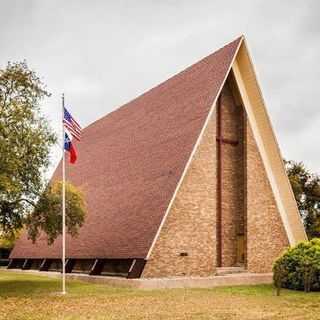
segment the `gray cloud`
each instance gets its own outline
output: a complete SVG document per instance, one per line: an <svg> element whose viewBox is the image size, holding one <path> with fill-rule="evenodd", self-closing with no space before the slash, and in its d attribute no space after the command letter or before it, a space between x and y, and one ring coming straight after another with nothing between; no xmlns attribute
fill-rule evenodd
<svg viewBox="0 0 320 320"><path fill-rule="evenodd" d="M60 98L63 91L72 111L82 124L86 125L118 107L217 49L241 34L246 35L271 118L284 156L289 159L302 160L311 168L320 172L320 157L318 149L320 118L320 109L317 105L320 97L318 86L320 75L320 67L318 60L320 49L320 2L316 0L310 1L219 1L101 1L16 1L2 0L0 4L0 65L4 66L7 61L27 59L29 65L43 77L53 95L43 103L43 111L51 120L53 127L60 130ZM59 149L53 151L54 163L59 159Z"/></svg>

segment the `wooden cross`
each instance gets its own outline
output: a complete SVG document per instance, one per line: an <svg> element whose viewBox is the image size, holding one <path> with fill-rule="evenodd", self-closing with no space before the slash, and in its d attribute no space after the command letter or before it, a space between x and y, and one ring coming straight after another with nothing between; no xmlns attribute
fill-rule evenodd
<svg viewBox="0 0 320 320"><path fill-rule="evenodd" d="M238 140L234 140L220 137L217 137L216 139L217 143L218 141L220 146L222 143L227 144L229 144L233 146L237 146L239 143L239 141Z"/></svg>

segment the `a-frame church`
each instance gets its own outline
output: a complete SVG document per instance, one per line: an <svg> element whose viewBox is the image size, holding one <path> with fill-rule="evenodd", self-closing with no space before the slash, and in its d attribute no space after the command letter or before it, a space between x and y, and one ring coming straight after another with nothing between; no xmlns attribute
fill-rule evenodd
<svg viewBox="0 0 320 320"><path fill-rule="evenodd" d="M85 272L97 275L117 275L132 278L146 278L180 276L213 276L219 267L242 267L249 272L264 273L271 271L273 262L287 247L307 238L305 233L285 170L277 142L264 103L244 37L241 37L127 104L90 125L84 130L82 141L76 145L80 155L77 166L67 166L69 180L85 192L88 207L86 221L76 238L67 237L67 272ZM11 254L9 267L26 269L57 270L61 267L61 238L57 239L52 246L48 246L44 236L34 244L23 233ZM53 179L61 179L60 165L54 175Z"/></svg>

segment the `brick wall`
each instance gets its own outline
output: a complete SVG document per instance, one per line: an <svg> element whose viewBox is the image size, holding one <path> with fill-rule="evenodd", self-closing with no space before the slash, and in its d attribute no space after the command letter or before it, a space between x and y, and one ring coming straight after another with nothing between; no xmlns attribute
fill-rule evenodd
<svg viewBox="0 0 320 320"><path fill-rule="evenodd" d="M239 260L237 256L237 236L244 232L245 254L245 261L250 272L270 272L274 261L288 245L288 241L262 161L249 124L241 108L235 104L229 85L225 85L222 92L222 138L232 140L240 140L238 145L223 144L222 151L222 266L235 266ZM214 112L182 183L141 277L200 276L214 275L217 260L216 253L217 240L216 236L217 184L216 112ZM188 256L180 256L184 252Z"/></svg>
<svg viewBox="0 0 320 320"><path fill-rule="evenodd" d="M142 277L190 276L204 276L213 275L215 268L216 251L215 232L215 214L216 204L215 200L216 190L216 176L215 123L211 118L204 133L203 137L179 190L150 257L146 264ZM187 256L179 256L183 252L187 253Z"/></svg>
<svg viewBox="0 0 320 320"><path fill-rule="evenodd" d="M266 175L265 169L251 130L249 124L247 126L247 206L247 267L250 272L271 272L273 262L284 250L289 244L287 236L277 208L270 184Z"/></svg>
<svg viewBox="0 0 320 320"><path fill-rule="evenodd" d="M221 223L222 237L222 267L228 267L233 266L237 264L237 235L243 230L244 204L244 161L243 138L243 122L242 107L236 106L228 82L223 89L221 102L222 138L224 139L222 143L222 159L221 164L222 178L222 219ZM238 141L238 144L230 144L231 141Z"/></svg>

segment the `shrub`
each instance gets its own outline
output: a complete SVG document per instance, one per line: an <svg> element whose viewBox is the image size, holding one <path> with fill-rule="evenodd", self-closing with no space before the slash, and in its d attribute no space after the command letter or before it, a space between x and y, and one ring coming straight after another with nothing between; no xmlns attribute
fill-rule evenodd
<svg viewBox="0 0 320 320"><path fill-rule="evenodd" d="M277 288L285 288L297 290L314 291L320 291L320 238L316 238L309 241L305 241L300 243L294 247L287 250L281 257L277 259L273 266L274 278L274 283Z"/></svg>

